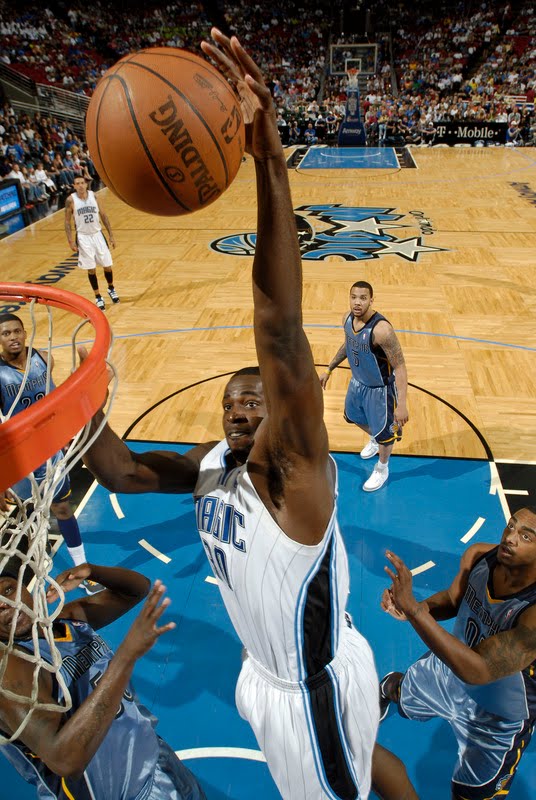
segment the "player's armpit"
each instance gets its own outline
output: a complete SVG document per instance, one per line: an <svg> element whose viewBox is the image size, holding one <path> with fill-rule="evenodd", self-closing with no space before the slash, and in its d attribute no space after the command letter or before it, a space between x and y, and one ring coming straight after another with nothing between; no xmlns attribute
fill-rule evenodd
<svg viewBox="0 0 536 800"><path fill-rule="evenodd" d="M517 624L513 629L499 633L484 640L473 648L482 658L489 674L489 683L525 669L536 660L536 608L532 607L521 616Z"/></svg>

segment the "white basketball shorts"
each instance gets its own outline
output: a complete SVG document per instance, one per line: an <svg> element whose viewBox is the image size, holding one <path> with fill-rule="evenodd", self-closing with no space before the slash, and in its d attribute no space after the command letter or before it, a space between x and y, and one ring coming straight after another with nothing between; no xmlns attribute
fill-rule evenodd
<svg viewBox="0 0 536 800"><path fill-rule="evenodd" d="M80 234L77 236L78 252L78 266L83 269L92 269L97 266L106 267L111 267L113 263L112 257L105 238L102 232L92 234Z"/></svg>
<svg viewBox="0 0 536 800"><path fill-rule="evenodd" d="M335 659L316 675L301 682L284 681L271 674L249 655L245 658L236 688L236 701L239 712L250 724L283 800L367 800L371 786L371 761L379 720L379 702L378 679L371 649L366 639L352 627L341 633L340 645Z"/></svg>

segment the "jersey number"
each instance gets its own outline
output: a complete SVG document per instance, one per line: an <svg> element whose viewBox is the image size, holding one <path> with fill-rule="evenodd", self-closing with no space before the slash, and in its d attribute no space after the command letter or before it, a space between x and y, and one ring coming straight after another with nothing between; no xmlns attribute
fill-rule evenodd
<svg viewBox="0 0 536 800"><path fill-rule="evenodd" d="M85 224L89 224L93 223L94 219L94 215L92 214L88 214L84 216L84 222Z"/></svg>
<svg viewBox="0 0 536 800"><path fill-rule="evenodd" d="M469 618L466 624L465 633L465 639L468 647L472 648L486 637L481 636L480 628L476 621L472 618Z"/></svg>
<svg viewBox="0 0 536 800"><path fill-rule="evenodd" d="M32 398L27 396L23 396L20 401L24 408L28 408L32 403ZM34 395L33 402L35 402L45 397L45 393L41 392L38 392L35 396Z"/></svg>
<svg viewBox="0 0 536 800"><path fill-rule="evenodd" d="M354 350L352 350L353 357L355 366L359 366L359 358L357 352Z"/></svg>
<svg viewBox="0 0 536 800"><path fill-rule="evenodd" d="M225 551L221 548L217 546L212 547L202 538L202 543L205 548L207 556L214 572L215 576L222 581L232 590L227 564Z"/></svg>
<svg viewBox="0 0 536 800"><path fill-rule="evenodd" d="M97 687L99 682L105 673L99 672L91 678L90 677L90 682L94 691ZM123 700L128 702L132 702L134 698L132 694L127 687L123 694ZM115 719L118 719L124 712L124 704L122 701L115 715Z"/></svg>

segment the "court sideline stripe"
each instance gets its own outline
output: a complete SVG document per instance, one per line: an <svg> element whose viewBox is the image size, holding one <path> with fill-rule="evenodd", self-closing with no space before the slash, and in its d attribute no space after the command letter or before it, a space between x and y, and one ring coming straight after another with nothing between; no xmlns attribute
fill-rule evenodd
<svg viewBox="0 0 536 800"><path fill-rule="evenodd" d="M252 325L222 325L216 326L169 329L115 335L113 340L119 340L182 333L209 332L220 330L254 330ZM395 328L395 332L421 336L426 336L478 343L532 352L536 352L536 347L532 347L510 343L451 334L409 330ZM304 329L326 329L341 330L341 325L308 323L303 325ZM63 344L55 345L51 349L60 349L71 346L71 342ZM93 339L79 340L78 344L91 344Z"/></svg>

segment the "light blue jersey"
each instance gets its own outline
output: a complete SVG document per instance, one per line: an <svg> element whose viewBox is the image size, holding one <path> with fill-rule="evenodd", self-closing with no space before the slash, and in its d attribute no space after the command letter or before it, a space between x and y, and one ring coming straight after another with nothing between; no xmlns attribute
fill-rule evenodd
<svg viewBox="0 0 536 800"><path fill-rule="evenodd" d="M28 354L30 366L26 382L22 394L11 413L11 417L23 411L44 397L46 393L48 367L43 357L38 350L33 349ZM5 417L12 408L23 381L25 370L14 366L0 357L0 410ZM32 485L29 478L24 478L10 488L24 501L32 496ZM58 502L68 497L70 493L70 478L66 474L56 489L53 502ZM46 476L47 464L38 465L33 474L38 484L42 483ZM56 463L62 455L61 451L51 456L52 466ZM49 387L51 392L56 387L51 378Z"/></svg>
<svg viewBox="0 0 536 800"><path fill-rule="evenodd" d="M373 330L377 323L383 320L387 321L385 317L376 311L360 330L356 333L353 327L353 314L349 313L344 324L344 328L346 344L346 353L353 377L358 382L369 387L382 387L394 382L394 373L383 349L378 345L373 344L372 339Z"/></svg>
<svg viewBox="0 0 536 800"><path fill-rule="evenodd" d="M21 742L5 745L0 750L26 781L35 785L42 800L140 800L202 800L204 796L194 777L156 734L155 727L157 720L137 699L130 684L125 691L114 720L106 736L80 779L59 777L55 774ZM72 696L73 708L64 716L68 719L92 692L106 671L114 654L101 637L84 621L62 620L54 623L55 641L62 658L61 673ZM45 639L40 639L41 656L51 664L50 649ZM19 640L16 645L33 653L33 641ZM62 699L57 684L58 699Z"/></svg>
<svg viewBox="0 0 536 800"><path fill-rule="evenodd" d="M37 350L33 349L28 355L30 362L30 366L23 393L12 411L11 416L17 414L44 397L46 392L48 367L43 357ZM5 417L11 409L19 391L24 378L25 370L12 365L0 357L0 408ZM54 390L55 386L51 379L50 390Z"/></svg>
<svg viewBox="0 0 536 800"><path fill-rule="evenodd" d="M472 648L483 640L502 631L511 630L516 624L520 614L530 606L536 604L536 583L518 592L502 598L492 596L492 586L493 572L497 563L497 547L478 559L470 573L467 588L456 618L453 634ZM536 716L536 663L532 663L524 670L484 686L466 685L466 691L482 708L504 719L515 720L526 719L530 716Z"/></svg>
<svg viewBox="0 0 536 800"><path fill-rule="evenodd" d="M402 431L394 416L398 401L394 372L383 349L372 342L373 331L378 322L387 319L376 311L360 330L356 333L353 328L353 315L349 313L344 324L346 351L352 374L345 401L344 417L347 421L367 429L379 444L390 445L401 439Z"/></svg>
<svg viewBox="0 0 536 800"><path fill-rule="evenodd" d="M522 671L484 686L469 685L457 678L449 667L433 653L428 653L407 669L401 684L399 707L402 714L410 719L422 721L440 717L448 721L458 741L458 758L452 777L453 793L468 800L487 800L498 795L505 796L510 788L522 753L529 744L536 720L536 671L534 662ZM493 572L497 562L497 547L479 558L470 572L466 592L459 609L453 634L470 647L491 636L514 627L521 613L536 602L536 584L506 597L493 597Z"/></svg>

